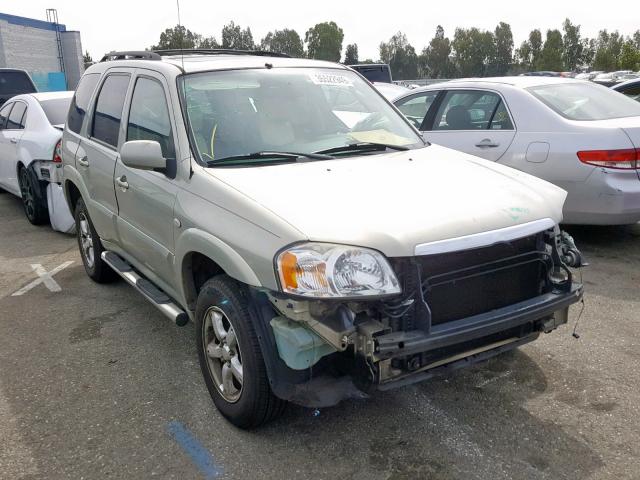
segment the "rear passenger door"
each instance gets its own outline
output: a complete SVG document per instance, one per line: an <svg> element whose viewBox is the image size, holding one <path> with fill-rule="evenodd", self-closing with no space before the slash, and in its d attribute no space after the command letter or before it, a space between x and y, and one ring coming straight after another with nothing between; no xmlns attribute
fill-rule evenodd
<svg viewBox="0 0 640 480"><path fill-rule="evenodd" d="M169 292L175 295L170 289L171 279L173 270L174 236L173 209L177 191L174 181L176 174L176 144L174 129L173 109L169 107L168 86L162 75L141 69L135 78L128 113L123 119L124 142L136 140L151 140L159 143L164 157L167 161L167 169L162 171L141 170L125 166L119 158L116 164L115 175L116 196L119 210L117 218L119 241L124 250L147 269L147 274Z"/></svg>
<svg viewBox="0 0 640 480"><path fill-rule="evenodd" d="M507 150L514 138L516 132L514 123L506 104L499 93L485 90L464 89L466 90L447 90L439 105L435 114L423 127L425 129L424 138L433 143L455 149L493 161L499 160Z"/></svg>
<svg viewBox="0 0 640 480"><path fill-rule="evenodd" d="M118 211L114 183L114 174L121 134L121 120L132 74L132 69L116 69L105 74L96 94L87 131L87 138L82 138L76 154L76 167L81 176L89 194L89 198L85 199L93 223L102 240L112 241L116 239L115 220Z"/></svg>

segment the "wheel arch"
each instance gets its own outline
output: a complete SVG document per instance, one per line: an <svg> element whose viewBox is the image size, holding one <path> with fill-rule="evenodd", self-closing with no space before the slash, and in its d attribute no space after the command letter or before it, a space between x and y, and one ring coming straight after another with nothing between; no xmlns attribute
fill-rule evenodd
<svg viewBox="0 0 640 480"><path fill-rule="evenodd" d="M260 287L261 283L256 274L242 256L227 244L211 234L195 229L187 229L176 241L176 257L181 286L186 305L189 310L194 311L199 291L203 284L210 278L216 275L225 274L245 284Z"/></svg>

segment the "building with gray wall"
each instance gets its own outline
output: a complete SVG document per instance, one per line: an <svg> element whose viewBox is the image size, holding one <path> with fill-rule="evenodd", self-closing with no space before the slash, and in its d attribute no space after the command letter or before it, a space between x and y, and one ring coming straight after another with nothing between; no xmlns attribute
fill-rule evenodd
<svg viewBox="0 0 640 480"><path fill-rule="evenodd" d="M29 73L40 91L74 89L84 71L83 53L80 36L80 32L67 30L65 25L57 23L0 13L0 67L25 69Z"/></svg>

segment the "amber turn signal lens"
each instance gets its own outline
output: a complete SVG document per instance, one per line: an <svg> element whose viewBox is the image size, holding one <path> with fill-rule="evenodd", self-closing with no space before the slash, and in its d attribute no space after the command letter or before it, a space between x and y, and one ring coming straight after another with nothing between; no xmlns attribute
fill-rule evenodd
<svg viewBox="0 0 640 480"><path fill-rule="evenodd" d="M295 290L298 286L297 277L297 267L298 269L297 259L296 255L290 252L286 252L281 256L280 261L281 277L284 284L283 286L287 289L291 289Z"/></svg>

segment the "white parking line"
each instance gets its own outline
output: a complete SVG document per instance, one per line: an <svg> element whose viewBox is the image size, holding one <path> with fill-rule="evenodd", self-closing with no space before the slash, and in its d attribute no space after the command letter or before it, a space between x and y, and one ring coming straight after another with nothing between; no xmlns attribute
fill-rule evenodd
<svg viewBox="0 0 640 480"><path fill-rule="evenodd" d="M48 273L41 264L31 264L31 267L39 277L35 280L13 293L11 296L20 296L26 293L42 282L51 292L60 292L62 287L53 279L53 275L58 273L73 263L73 261L67 261L55 268Z"/></svg>

